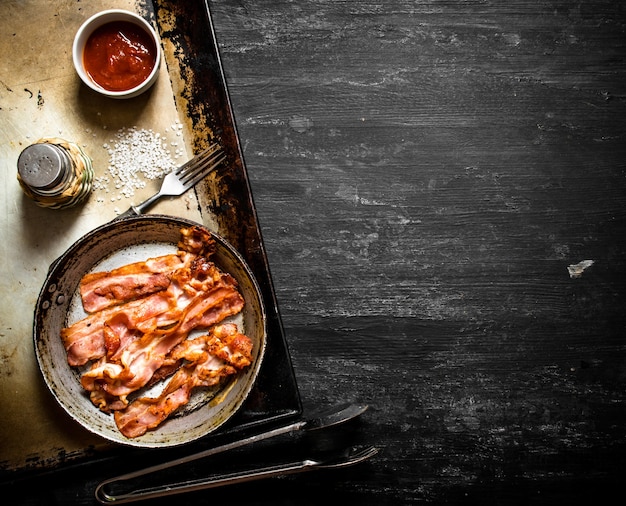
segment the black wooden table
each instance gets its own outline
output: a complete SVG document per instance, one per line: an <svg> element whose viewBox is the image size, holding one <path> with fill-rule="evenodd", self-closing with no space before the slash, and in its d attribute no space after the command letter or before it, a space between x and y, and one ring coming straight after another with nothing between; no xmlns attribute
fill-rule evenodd
<svg viewBox="0 0 626 506"><path fill-rule="evenodd" d="M626 8L624 2L539 0L359 1L224 0L210 2L239 131L303 405L308 412L349 400L371 406L358 423L336 435L346 441L381 446L381 454L358 467L297 475L157 501L150 504L229 504L318 505L334 501L345 504L598 504L620 485L626 470L626 343L624 301L626 282ZM93 485L112 471L74 469L20 488L24 504L93 504Z"/></svg>

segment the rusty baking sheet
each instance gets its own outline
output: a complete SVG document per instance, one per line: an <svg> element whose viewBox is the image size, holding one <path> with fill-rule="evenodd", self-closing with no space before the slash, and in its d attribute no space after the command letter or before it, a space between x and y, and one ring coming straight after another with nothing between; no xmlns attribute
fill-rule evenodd
<svg viewBox="0 0 626 506"><path fill-rule="evenodd" d="M59 211L39 208L22 194L15 178L17 156L28 145L45 136L60 136L79 144L93 159L96 178L106 175L112 142L133 130L162 136L181 163L212 141L219 141L228 155L227 164L182 197L161 202L151 211L199 221L228 240L243 255L260 285L267 314L268 337L266 355L255 387L241 410L224 429L193 444L195 448L213 445L214 440L300 416L301 404L282 325L225 80L209 7L204 0L177 1L173 0L116 0L104 2L78 2L74 0L1 2L0 50L15 57L0 60L0 158L4 211L0 219L2 234L2 254L0 343L0 476L9 477L26 472L48 470L101 458L111 459L130 450L110 444L84 430L64 413L47 390L37 367L32 340L33 309L49 265L82 235L114 218L131 204L139 202L157 190L160 180L149 181L129 198L102 184L93 190L87 202L76 208ZM165 56L157 84L146 94L128 101L113 101L96 95L81 84L71 64L71 43L77 27L94 12L111 8L122 8L139 12L158 29Z"/></svg>

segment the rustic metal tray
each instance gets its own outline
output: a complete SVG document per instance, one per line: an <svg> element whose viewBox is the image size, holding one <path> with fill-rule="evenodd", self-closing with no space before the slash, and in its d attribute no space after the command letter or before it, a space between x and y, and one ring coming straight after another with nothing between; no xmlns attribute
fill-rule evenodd
<svg viewBox="0 0 626 506"><path fill-rule="evenodd" d="M38 16L54 20L66 16L62 23L51 22L51 39L57 44L71 42L72 27L96 11L111 8L130 8L152 20L160 35L166 64L155 90L124 105L112 104L81 87L72 69L59 62L46 62L39 81L12 83L6 80L12 69L6 65L0 68L2 132L2 161L5 174L14 174L16 155L46 127L48 131L61 123L65 133L82 136L82 144L88 152L91 143L101 142L106 132L93 132L84 118L89 114L106 115L113 128L129 128L138 122L146 128L158 128L174 121L182 132L188 154L199 151L211 141L218 140L229 157L225 168L210 176L196 187L194 195L164 203L156 212L194 219L226 238L244 257L259 283L267 314L267 346L265 358L255 386L242 408L223 429L193 444L194 448L210 446L217 440L239 436L259 427L286 421L301 416L301 403L277 304L224 75L208 3L203 0L179 2L172 0L138 1L121 0L86 6L62 1L39 2ZM0 341L1 362L14 374L0 374L1 400L8 409L1 415L0 474L10 476L32 470L52 470L75 463L113 457L131 450L106 443L86 433L55 406L37 373L31 337L24 332L32 323L33 304L16 312L10 307L2 312L3 325ZM49 264L78 237L114 217L124 203L107 201L93 197L83 207L66 211L41 210L18 195L15 184L6 176L5 200L18 210L5 215L1 224L6 240L18 235L20 227L27 238L2 251L2 261L21 257L22 261L5 264L4 284L21 275L31 280L22 287L16 303L25 304L36 299L37 293L28 293L44 279L46 269L39 264L43 261ZM21 30L33 29L18 17L1 12L4 19L13 19L13 25L2 28L0 50L11 44L33 42ZM22 129L6 127L30 106L36 117ZM15 443L15 438L27 438L34 432L48 431L48 436L29 445ZM44 426L15 432L34 412ZM61 75L54 90L45 88L46 76L54 75L53 64ZM64 103L45 108L47 99ZM98 162L105 164L96 153L94 164L98 176ZM115 114L103 111L111 106L120 110ZM53 33L65 26L69 33ZM17 385L30 384L22 393ZM149 195L155 187L147 187L144 195ZM25 64L16 58L15 67ZM32 138L24 133L30 127ZM31 341L25 349L24 340Z"/></svg>

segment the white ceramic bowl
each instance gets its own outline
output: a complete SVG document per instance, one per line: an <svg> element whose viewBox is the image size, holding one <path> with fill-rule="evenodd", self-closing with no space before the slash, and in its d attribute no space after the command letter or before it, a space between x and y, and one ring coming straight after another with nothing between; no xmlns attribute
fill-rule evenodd
<svg viewBox="0 0 626 506"><path fill-rule="evenodd" d="M84 22L76 33L73 44L73 61L76 71L83 82L91 89L106 96L119 99L135 97L150 88L157 81L161 57L161 48L157 34L150 24L140 16L132 12L118 9L112 9L97 13ZM156 62L151 72L141 84L124 91L110 91L95 82L84 68L83 54L86 43L93 32L100 27L111 22L130 22L142 28L154 40Z"/></svg>

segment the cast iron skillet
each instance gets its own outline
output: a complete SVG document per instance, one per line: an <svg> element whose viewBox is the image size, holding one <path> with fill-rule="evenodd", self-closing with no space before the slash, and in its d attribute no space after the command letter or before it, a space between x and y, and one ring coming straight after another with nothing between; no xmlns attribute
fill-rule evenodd
<svg viewBox="0 0 626 506"><path fill-rule="evenodd" d="M253 363L232 381L218 389L200 389L193 395L189 404L158 427L142 436L130 439L122 435L115 425L112 415L103 413L91 403L79 380L80 370L70 367L60 336L60 330L84 316L78 293L79 282L83 275L91 271L108 269L154 256L176 251L181 227L202 225L184 219L158 215L144 215L107 223L82 237L52 264L36 305L34 321L34 340L36 357L45 382L58 402L71 417L88 430L108 440L130 446L163 448L188 443L206 435L219 427L237 412L252 389L262 361L266 344L266 315L258 285L241 255L221 237L212 232L218 249L211 258L219 268L233 276L239 282L239 289L245 301L244 310L234 321L243 326L243 331L253 342Z"/></svg>

